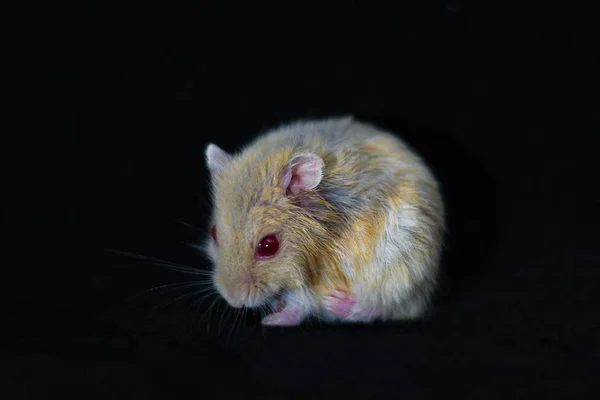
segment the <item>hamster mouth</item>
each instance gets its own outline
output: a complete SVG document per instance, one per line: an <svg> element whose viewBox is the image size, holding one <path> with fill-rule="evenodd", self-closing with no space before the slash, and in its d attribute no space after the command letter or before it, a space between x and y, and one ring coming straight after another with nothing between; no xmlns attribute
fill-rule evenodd
<svg viewBox="0 0 600 400"><path fill-rule="evenodd" d="M284 296L284 290L278 290L278 291L269 293L263 290L249 290L244 300L242 300L243 307L247 308L251 308L266 307L272 310L276 310L281 308L285 305ZM231 304L232 306L231 302L227 301Z"/></svg>

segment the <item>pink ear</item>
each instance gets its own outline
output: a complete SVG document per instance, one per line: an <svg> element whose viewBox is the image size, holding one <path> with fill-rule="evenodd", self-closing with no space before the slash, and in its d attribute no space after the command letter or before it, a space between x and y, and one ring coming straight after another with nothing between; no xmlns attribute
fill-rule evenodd
<svg viewBox="0 0 600 400"><path fill-rule="evenodd" d="M214 144L209 143L205 151L205 155L207 164L210 171L214 174L219 174L223 169L227 168L231 161L231 156L220 148Z"/></svg>
<svg viewBox="0 0 600 400"><path fill-rule="evenodd" d="M288 192L295 194L303 190L310 190L315 188L321 181L323 174L324 161L318 156L311 153L307 153L295 156L289 161L284 170L280 182L280 186Z"/></svg>

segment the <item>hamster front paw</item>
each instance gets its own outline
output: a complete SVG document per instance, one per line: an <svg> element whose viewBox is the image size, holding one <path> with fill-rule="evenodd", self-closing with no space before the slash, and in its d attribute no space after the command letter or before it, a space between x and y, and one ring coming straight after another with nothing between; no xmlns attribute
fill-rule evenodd
<svg viewBox="0 0 600 400"><path fill-rule="evenodd" d="M323 302L326 310L338 317L350 321L369 322L377 318L381 313L376 308L372 307L362 306L357 300L355 295L347 291L339 290L333 290L330 294L324 297Z"/></svg>
<svg viewBox="0 0 600 400"><path fill-rule="evenodd" d="M278 312L268 315L262 320L261 324L268 326L274 326L289 327L296 326L300 325L307 315L305 311L297 307L286 305Z"/></svg>

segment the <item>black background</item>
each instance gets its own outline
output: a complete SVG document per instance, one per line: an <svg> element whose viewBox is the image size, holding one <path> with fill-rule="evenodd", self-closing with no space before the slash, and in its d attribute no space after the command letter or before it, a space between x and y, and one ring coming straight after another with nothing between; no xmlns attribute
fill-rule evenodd
<svg viewBox="0 0 600 400"><path fill-rule="evenodd" d="M7 88L14 88L4 115L14 123L6 132L5 234L9 238L1 283L3 398L43 398L71 392L89 398L180 398L237 395L245 398L340 397L465 398L568 398L595 393L598 355L598 297L594 291L599 277L597 171L598 65L595 58L599 43L593 12L529 1L513 3L441 1L397 2L399 4L348 2L245 3L166 2L160 6L122 4L5 7ZM240 320L220 301L203 317L214 296L198 306L185 290L145 290L194 278L104 251L110 249L139 253L202 269L209 268L204 258L186 244L205 234L209 207L203 147L210 141L232 151L272 126L298 118L350 114L398 133L422 153L441 181L448 207L449 231L443 265L445 278L430 319L419 323L329 327L310 324L294 329L261 329L251 314Z"/></svg>

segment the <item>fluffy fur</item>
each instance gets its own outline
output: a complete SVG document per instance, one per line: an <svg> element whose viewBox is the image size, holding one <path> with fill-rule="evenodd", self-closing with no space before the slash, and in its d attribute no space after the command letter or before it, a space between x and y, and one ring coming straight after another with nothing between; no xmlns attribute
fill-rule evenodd
<svg viewBox="0 0 600 400"><path fill-rule="evenodd" d="M266 133L235 155L229 155L212 143L206 150L207 165L211 171L214 207L212 221L217 228L218 242L207 239L206 250L214 263L214 284L221 295L234 307L255 307L281 299L280 312L267 317L265 323L273 325L297 325L308 316L316 316L327 320L369 322L376 319L399 320L419 317L427 307L436 283L444 226L444 209L437 182L422 160L397 137L374 126L346 117L323 120L300 121L285 125ZM281 248L271 260L256 260L255 249L262 236L278 234Z"/></svg>

